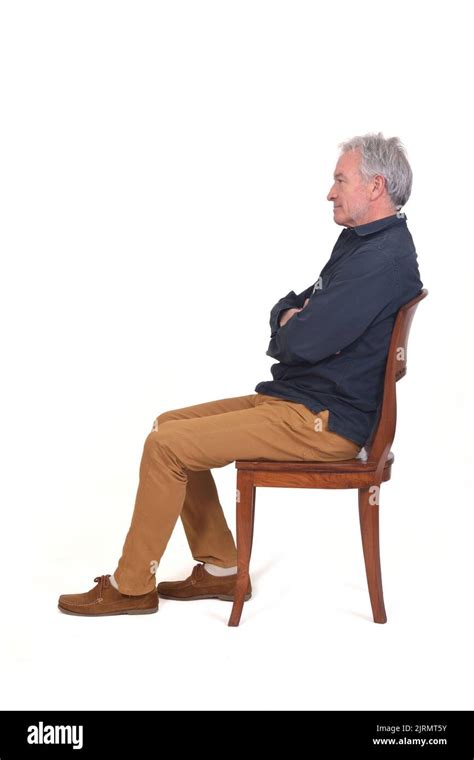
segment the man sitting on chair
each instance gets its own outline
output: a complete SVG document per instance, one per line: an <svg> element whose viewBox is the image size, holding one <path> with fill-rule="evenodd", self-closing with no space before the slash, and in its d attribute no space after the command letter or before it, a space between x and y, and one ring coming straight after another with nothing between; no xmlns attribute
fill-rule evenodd
<svg viewBox="0 0 474 760"><path fill-rule="evenodd" d="M86 593L61 595L58 606L63 612L87 616L152 613L158 610L158 595L179 601L212 598L232 600L236 575L236 546L221 507L211 469L224 466L238 459L306 462L354 459L371 435L382 396L384 372L396 312L422 290L414 244L402 209L411 194L412 172L399 138L385 139L381 133L356 137L343 144L327 199L333 203L334 222L343 227L330 257L315 282L298 295L292 290L272 308L270 318L271 336L267 354L278 362L271 366L273 380L258 383L253 394L217 400L159 414L144 445L134 512L121 557L113 574L95 577L96 586ZM186 580L156 584L155 574L179 515L196 565ZM251 596L250 582L246 598Z"/></svg>

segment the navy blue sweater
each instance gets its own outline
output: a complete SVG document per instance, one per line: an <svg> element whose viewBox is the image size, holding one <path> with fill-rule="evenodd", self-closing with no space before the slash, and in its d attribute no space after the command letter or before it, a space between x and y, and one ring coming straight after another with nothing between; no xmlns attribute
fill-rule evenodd
<svg viewBox="0 0 474 760"><path fill-rule="evenodd" d="M305 404L311 411L329 410L328 429L364 446L375 424L383 390L384 373L392 329L398 309L418 294L423 286L419 274L416 250L403 213L399 213L358 227L346 228L341 232L329 260L321 272L318 280L298 295L292 290L273 307L270 317L271 337L267 354L279 362L271 366L273 381L259 382L254 391ZM310 299L306 307L290 319L282 328L278 325L282 310L302 306L306 298Z"/></svg>

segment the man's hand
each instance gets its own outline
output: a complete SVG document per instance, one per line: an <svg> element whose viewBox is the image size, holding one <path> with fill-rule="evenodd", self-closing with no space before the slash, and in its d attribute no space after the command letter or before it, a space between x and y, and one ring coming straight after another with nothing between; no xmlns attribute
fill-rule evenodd
<svg viewBox="0 0 474 760"><path fill-rule="evenodd" d="M301 311L305 308L308 303L310 299L306 298L304 302L303 307L297 308L291 308L283 311L279 322L281 328L291 319L291 317L295 314Z"/></svg>

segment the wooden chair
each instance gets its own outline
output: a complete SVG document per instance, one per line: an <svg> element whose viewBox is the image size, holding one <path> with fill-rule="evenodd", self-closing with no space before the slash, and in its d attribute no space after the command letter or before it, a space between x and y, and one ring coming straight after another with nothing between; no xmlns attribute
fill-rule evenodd
<svg viewBox="0 0 474 760"><path fill-rule="evenodd" d="M261 460L254 461L236 460L237 476L237 514L236 523L238 566L235 595L228 626L239 626L249 577L249 565L252 548L256 487L266 487L358 489L359 515L367 580L374 622L385 623L387 619L384 605L379 546L379 496L381 483L390 479L394 457L390 450L394 439L396 427L396 382L406 374L406 362L408 337L413 317L419 303L429 292L424 288L416 298L400 308L394 324L386 366L381 411L371 439L366 445L367 460L356 458L350 460L329 462L277 462Z"/></svg>

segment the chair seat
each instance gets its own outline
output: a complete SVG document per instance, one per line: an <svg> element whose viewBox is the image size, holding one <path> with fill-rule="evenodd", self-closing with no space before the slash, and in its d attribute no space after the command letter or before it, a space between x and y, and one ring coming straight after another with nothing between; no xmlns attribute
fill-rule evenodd
<svg viewBox="0 0 474 760"><path fill-rule="evenodd" d="M378 462L354 458L348 460L330 461L325 462L317 461L314 462L310 461L303 462L259 460L238 460L234 463L237 469L295 472L347 473L374 472ZM391 451L386 462L385 469L394 463L394 456Z"/></svg>
<svg viewBox="0 0 474 760"><path fill-rule="evenodd" d="M373 476L377 468L377 462L354 458L349 460L320 462L313 461L302 462L259 460L236 460L235 467L240 471L252 471L252 481L255 486L303 488L327 488L331 489L366 488L374 484ZM382 476L382 482L388 481L391 476L391 467L394 461L394 456L391 451L385 464Z"/></svg>

